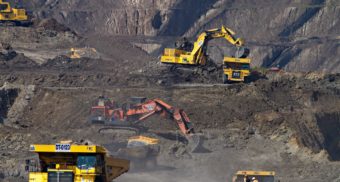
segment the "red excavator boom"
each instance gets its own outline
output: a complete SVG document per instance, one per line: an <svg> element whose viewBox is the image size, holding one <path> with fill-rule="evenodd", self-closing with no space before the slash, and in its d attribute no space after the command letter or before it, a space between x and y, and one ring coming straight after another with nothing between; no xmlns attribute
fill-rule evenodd
<svg viewBox="0 0 340 182"><path fill-rule="evenodd" d="M126 117L137 115L142 115L138 118L139 122L155 114L159 114L162 116L170 116L170 118L174 120L177 124L182 133L186 135L192 133L193 133L193 128L192 128L190 120L184 111L180 109L176 108L173 107L163 101L159 99L155 99L151 100L147 100L147 101L140 104L137 104L132 107L126 111L123 115Z"/></svg>
<svg viewBox="0 0 340 182"><path fill-rule="evenodd" d="M200 142L197 136L194 136L194 130L189 118L185 112L181 109L176 108L159 99L153 99L147 100L145 98L136 97L131 99L135 102L133 103L126 103L121 105L121 107L118 107L117 104L109 99L101 97L96 105L91 108L91 122L94 123L107 124L105 125L117 126L119 129L123 127L128 127L130 128L138 125L138 123L153 115L158 114L165 117L168 117L174 121L182 132L190 142L194 140L195 146L194 148L198 147Z"/></svg>
<svg viewBox="0 0 340 182"><path fill-rule="evenodd" d="M117 107L114 101L110 101L109 99L105 98L100 98L97 105L91 108L91 120L93 123L97 123L117 125L132 125L144 120L149 117L155 114L159 114L164 117L168 116L176 122L179 128L184 135L187 135L194 132L190 120L186 114L182 109L175 108L172 106L159 99L146 100L145 98L137 98L141 101L139 103L129 104L123 104L122 107ZM138 116L138 119L131 122L129 118L133 116ZM135 97L134 100L138 100Z"/></svg>

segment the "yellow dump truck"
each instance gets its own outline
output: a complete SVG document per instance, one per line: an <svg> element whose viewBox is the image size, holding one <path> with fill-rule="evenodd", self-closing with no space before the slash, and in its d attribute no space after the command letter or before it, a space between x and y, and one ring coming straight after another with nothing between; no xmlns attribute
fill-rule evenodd
<svg viewBox="0 0 340 182"><path fill-rule="evenodd" d="M249 79L250 73L250 67L251 59L247 58L238 58L228 57L224 57L223 64L223 83L234 82L247 82Z"/></svg>
<svg viewBox="0 0 340 182"><path fill-rule="evenodd" d="M126 148L122 148L118 150L118 156L128 159L131 161L131 169L133 170L148 169L153 169L157 167L157 156L159 155L160 151L159 140L155 138L152 138L144 136L133 136L135 137L130 137L128 140L127 146Z"/></svg>
<svg viewBox="0 0 340 182"><path fill-rule="evenodd" d="M127 160L115 158L108 155L106 149L100 146L92 145L81 145L66 143L56 143L58 144L46 145L36 144L30 145L30 151L36 153L38 156L38 160L26 160L26 169L29 173L29 182L111 182L111 181L129 170L129 161Z"/></svg>
<svg viewBox="0 0 340 182"><path fill-rule="evenodd" d="M6 23L23 24L29 23L28 17L25 9L19 9L13 8L11 7L9 2L3 2L3 0L0 0L0 21L1 25L3 23L8 24Z"/></svg>
<svg viewBox="0 0 340 182"><path fill-rule="evenodd" d="M273 171L237 171L237 172L233 178L232 182L239 182L256 181L256 180L259 182L274 182L275 178L275 172Z"/></svg>

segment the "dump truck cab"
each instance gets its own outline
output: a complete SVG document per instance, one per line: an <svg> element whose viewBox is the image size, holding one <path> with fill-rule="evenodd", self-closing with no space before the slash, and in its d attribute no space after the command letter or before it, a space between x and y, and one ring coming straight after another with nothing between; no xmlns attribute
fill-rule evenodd
<svg viewBox="0 0 340 182"><path fill-rule="evenodd" d="M27 163L26 170L29 171L29 182L49 182L53 181L64 182L108 182L121 175L129 170L129 161L127 160L115 158L107 155L106 149L100 146L92 145L80 145L65 143L59 143L52 145L46 145L34 144L30 146L30 151L36 153L38 156L38 160L28 160Z"/></svg>
<svg viewBox="0 0 340 182"><path fill-rule="evenodd" d="M273 171L237 171L237 172L234 176L232 182L247 182L247 178L250 181L253 177L259 182L274 182L275 178L275 172Z"/></svg>
<svg viewBox="0 0 340 182"><path fill-rule="evenodd" d="M223 64L223 83L234 82L243 82L247 80L250 75L250 65L251 59L247 58L240 58L228 57L224 57Z"/></svg>

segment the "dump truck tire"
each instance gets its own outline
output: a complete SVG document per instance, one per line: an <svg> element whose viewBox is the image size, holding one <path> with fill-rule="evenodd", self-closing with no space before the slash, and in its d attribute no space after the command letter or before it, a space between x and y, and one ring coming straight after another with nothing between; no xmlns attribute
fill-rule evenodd
<svg viewBox="0 0 340 182"><path fill-rule="evenodd" d="M155 169L157 166L157 162L156 158L151 158L147 160L145 165L146 169Z"/></svg>
<svg viewBox="0 0 340 182"><path fill-rule="evenodd" d="M227 75L223 73L222 78L223 84L227 84L228 82L228 75Z"/></svg>

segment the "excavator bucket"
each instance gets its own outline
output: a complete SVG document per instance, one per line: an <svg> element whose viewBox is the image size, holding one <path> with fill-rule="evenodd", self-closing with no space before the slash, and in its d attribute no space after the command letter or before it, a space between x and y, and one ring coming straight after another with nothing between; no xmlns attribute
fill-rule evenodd
<svg viewBox="0 0 340 182"><path fill-rule="evenodd" d="M192 153L199 153L203 151L204 151L204 149L202 145L203 145L203 139L202 135L196 134L192 134L187 137L188 142L187 145L188 152L189 150Z"/></svg>

